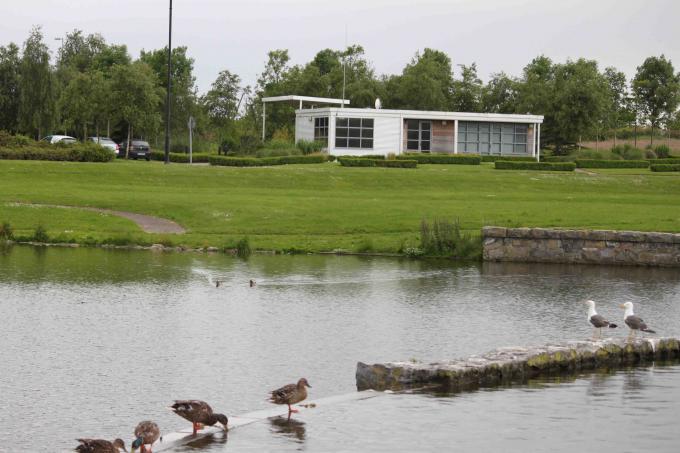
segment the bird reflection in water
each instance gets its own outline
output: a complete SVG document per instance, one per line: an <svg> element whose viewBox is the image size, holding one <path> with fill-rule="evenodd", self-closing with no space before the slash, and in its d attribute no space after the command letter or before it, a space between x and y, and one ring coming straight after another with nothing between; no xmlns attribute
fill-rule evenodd
<svg viewBox="0 0 680 453"><path fill-rule="evenodd" d="M270 419L272 427L272 432L276 433L300 443L304 442L306 437L306 430L304 422L292 418L284 417L278 417Z"/></svg>
<svg viewBox="0 0 680 453"><path fill-rule="evenodd" d="M181 452L188 452L198 450L204 450L208 447L213 447L220 445L225 445L228 440L228 435L227 431L222 433L218 433L214 435L209 435L195 440L191 442L176 450L176 451ZM211 452L213 449L211 448Z"/></svg>

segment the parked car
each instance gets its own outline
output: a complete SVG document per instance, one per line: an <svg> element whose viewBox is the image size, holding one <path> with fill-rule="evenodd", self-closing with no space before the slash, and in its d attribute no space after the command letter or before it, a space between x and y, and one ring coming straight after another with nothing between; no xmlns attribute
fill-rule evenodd
<svg viewBox="0 0 680 453"><path fill-rule="evenodd" d="M119 155L120 146L111 139L107 137L88 137L89 142L97 143L104 147L111 149L115 155Z"/></svg>
<svg viewBox="0 0 680 453"><path fill-rule="evenodd" d="M150 159L150 146L148 142L141 140L130 140L130 150L127 156L136 160L140 157L145 158L148 162ZM125 139L120 145L119 153L119 157L125 157L126 151L127 142Z"/></svg>
<svg viewBox="0 0 680 453"><path fill-rule="evenodd" d="M77 139L73 137L64 135L49 135L45 137L40 141L45 141L51 144L61 143L68 144L76 143Z"/></svg>

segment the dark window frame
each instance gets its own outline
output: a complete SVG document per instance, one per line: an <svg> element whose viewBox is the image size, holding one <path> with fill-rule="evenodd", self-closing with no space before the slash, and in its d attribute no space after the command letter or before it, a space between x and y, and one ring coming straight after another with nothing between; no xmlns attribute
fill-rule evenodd
<svg viewBox="0 0 680 453"><path fill-rule="evenodd" d="M335 148L352 149L374 149L374 135L375 123L373 118L348 118L336 118L335 133L336 131L335 142Z"/></svg>

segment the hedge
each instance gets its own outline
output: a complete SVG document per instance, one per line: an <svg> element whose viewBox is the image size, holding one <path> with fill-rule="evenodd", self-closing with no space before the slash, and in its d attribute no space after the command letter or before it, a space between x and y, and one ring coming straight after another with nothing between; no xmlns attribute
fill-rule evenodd
<svg viewBox="0 0 680 453"><path fill-rule="evenodd" d="M416 168L418 163L416 160L408 160L400 159L398 160L375 160L375 166L379 167L396 168Z"/></svg>
<svg viewBox="0 0 680 453"><path fill-rule="evenodd" d="M108 162L114 159L115 155L110 149L102 147L96 144L51 145L47 144L44 145L33 144L14 148L0 148L0 159L13 160L35 160L58 161L87 162Z"/></svg>
<svg viewBox="0 0 680 453"><path fill-rule="evenodd" d="M543 157L543 155L540 159L541 162L548 162L552 163L557 162L574 162L576 158L575 156L547 156Z"/></svg>
<svg viewBox="0 0 680 453"><path fill-rule="evenodd" d="M552 171L574 171L576 167L576 164L569 162L558 162L554 163L540 162L530 162L500 161L495 161L495 169L506 170L529 170Z"/></svg>
<svg viewBox="0 0 680 453"><path fill-rule="evenodd" d="M181 153L170 153L169 158L170 162L179 163L189 163L189 154ZM212 154L208 153L193 153L192 158L192 163L208 163L209 159ZM161 161L165 161L165 156L164 152L157 151L153 151L149 154L152 160Z"/></svg>
<svg viewBox="0 0 680 453"><path fill-rule="evenodd" d="M209 161L210 165L243 167L250 167L269 166L291 164L307 164L322 163L327 161L327 155L321 154L314 154L310 155L289 156L275 157L258 158L244 157L239 157L219 156L213 155L209 156Z"/></svg>
<svg viewBox="0 0 680 453"><path fill-rule="evenodd" d="M340 155L342 156L337 156L339 160L340 158L357 159L364 159L381 160L385 160L385 155L360 155L356 156L350 155Z"/></svg>
<svg viewBox="0 0 680 453"><path fill-rule="evenodd" d="M680 172L680 164L653 164L650 166L650 170L654 172Z"/></svg>
<svg viewBox="0 0 680 453"><path fill-rule="evenodd" d="M530 156L513 156L491 155L484 155L480 157L482 162L495 162L500 160L505 161L533 162L535 162L537 158Z"/></svg>
<svg viewBox="0 0 680 453"><path fill-rule="evenodd" d="M342 166L347 167L375 167L377 160L371 159L360 158L348 157L343 157L338 157L338 161Z"/></svg>
<svg viewBox="0 0 680 453"><path fill-rule="evenodd" d="M578 168L648 168L651 162L644 160L605 160L583 159L576 159L575 163Z"/></svg>
<svg viewBox="0 0 680 453"><path fill-rule="evenodd" d="M374 167L397 168L416 168L418 163L416 160L407 160L403 159L393 160L376 159L356 158L352 158L340 157L338 160L342 166L349 167Z"/></svg>
<svg viewBox="0 0 680 453"><path fill-rule="evenodd" d="M451 164L474 165L479 165L481 162L481 158L479 155L465 154L440 154L418 153L407 153L395 157L396 159L403 160L414 160L421 164Z"/></svg>
<svg viewBox="0 0 680 453"><path fill-rule="evenodd" d="M661 158L659 159L648 159L650 165L663 164L680 164L680 159L676 158Z"/></svg>

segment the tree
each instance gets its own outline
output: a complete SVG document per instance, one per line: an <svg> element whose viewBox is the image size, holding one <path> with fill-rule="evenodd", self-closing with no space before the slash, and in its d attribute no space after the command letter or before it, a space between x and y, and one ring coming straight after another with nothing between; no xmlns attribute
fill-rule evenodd
<svg viewBox="0 0 680 453"><path fill-rule="evenodd" d="M79 72L85 72L91 69L96 57L107 47L104 38L99 34L92 34L84 36L81 30L76 29L72 32L67 34L59 51L57 61L57 68L69 68Z"/></svg>
<svg viewBox="0 0 680 453"><path fill-rule="evenodd" d="M133 127L138 133L143 132L152 133L158 130L161 123L159 108L164 94L163 89L157 86L156 76L151 68L145 63L138 61L128 66L120 65L113 65L111 73L111 93L115 115L127 124L127 137L126 158L128 153L130 141L133 135Z"/></svg>
<svg viewBox="0 0 680 453"><path fill-rule="evenodd" d="M651 142L653 145L654 128L661 125L671 118L680 102L680 75L675 73L671 62L662 55L658 57L648 57L642 65L637 68L637 72L633 80L633 92L641 114L652 126Z"/></svg>
<svg viewBox="0 0 680 453"><path fill-rule="evenodd" d="M461 76L460 80L454 80L453 85L452 103L451 107L453 111L470 112L479 112L481 108L483 85L477 74L477 70L476 63L472 63L470 66L464 65L459 65L461 68Z"/></svg>
<svg viewBox="0 0 680 453"><path fill-rule="evenodd" d="M69 83L62 92L59 102L60 109L66 125L82 131L82 140L87 139L87 125L94 124L96 131L96 136L99 137L99 125L109 117L109 84L100 71L91 71L83 73L78 73Z"/></svg>
<svg viewBox="0 0 680 453"><path fill-rule="evenodd" d="M447 55L440 51L427 48L421 53L417 53L405 68L400 76L393 76L384 80L387 96L385 100L385 106L391 108L401 108L423 110L448 110L452 104L453 80L451 61Z"/></svg>
<svg viewBox="0 0 680 453"><path fill-rule="evenodd" d="M491 78L485 87L483 88L481 102L481 111L495 113L514 113L517 106L517 82L503 72L492 74Z"/></svg>
<svg viewBox="0 0 680 453"><path fill-rule="evenodd" d="M240 77L227 70L223 70L219 74L216 80L212 83L211 88L202 99L203 103L212 122L219 128L223 127L230 121L234 120L238 112L241 96Z"/></svg>
<svg viewBox="0 0 680 453"><path fill-rule="evenodd" d="M54 106L52 74L50 70L50 57L48 49L43 41L43 37L40 27L34 27L24 44L23 54L20 64L20 77L19 90L20 94L19 113L19 125L21 130L34 136L39 139L44 131L50 128L53 120Z"/></svg>
<svg viewBox="0 0 680 453"><path fill-rule="evenodd" d="M7 47L0 46L0 130L6 130L14 133L18 127L17 118L19 113L20 99L20 65L19 48L15 43L10 43Z"/></svg>
<svg viewBox="0 0 680 453"><path fill-rule="evenodd" d="M267 96L281 94L272 92L286 77L290 69L288 65L290 58L287 49L276 49L268 52L268 60L262 73L258 78L257 82L259 91Z"/></svg>
<svg viewBox="0 0 680 453"><path fill-rule="evenodd" d="M605 125L614 130L614 144L616 147L616 129L629 125L635 121L635 113L634 108L631 104L627 86L627 80L625 74L612 67L607 67L603 74L607 82L609 90L609 100L606 111L606 116Z"/></svg>

